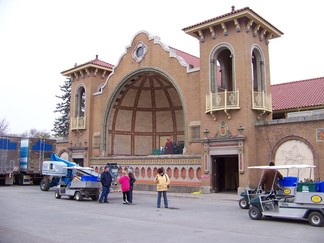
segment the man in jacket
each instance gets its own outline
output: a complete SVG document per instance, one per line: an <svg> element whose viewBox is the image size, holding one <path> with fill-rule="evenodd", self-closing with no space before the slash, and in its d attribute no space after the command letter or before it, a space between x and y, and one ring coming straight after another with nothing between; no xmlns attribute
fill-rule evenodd
<svg viewBox="0 0 324 243"><path fill-rule="evenodd" d="M283 179L283 177L281 173L278 170L274 169L266 169L263 174L262 178L261 179L261 188L267 193L269 193L273 191L275 192L277 188L278 179ZM271 163L270 161L269 166L273 166L275 165L272 161Z"/></svg>
<svg viewBox="0 0 324 243"><path fill-rule="evenodd" d="M109 171L109 167L106 165L104 168L104 170L101 175L102 192L100 197L99 202L100 203L105 202L103 203L108 203L108 195L110 191L110 187L112 182L112 177L110 172Z"/></svg>
<svg viewBox="0 0 324 243"><path fill-rule="evenodd" d="M161 197L163 194L164 204L165 208L168 208L167 191L169 183L170 185L170 180L167 174L165 173L163 168L159 168L157 171L158 173L156 177L155 178L155 182L157 185L157 190L158 194L157 201L157 208L160 208L161 202Z"/></svg>

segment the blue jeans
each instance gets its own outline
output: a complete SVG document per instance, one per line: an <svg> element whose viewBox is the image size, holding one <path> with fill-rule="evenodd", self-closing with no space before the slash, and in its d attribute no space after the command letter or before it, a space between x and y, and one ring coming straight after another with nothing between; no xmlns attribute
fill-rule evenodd
<svg viewBox="0 0 324 243"><path fill-rule="evenodd" d="M157 207L160 208L161 202L161 197L163 193L164 204L165 208L168 208L167 192L168 191L158 191L157 203Z"/></svg>
<svg viewBox="0 0 324 243"><path fill-rule="evenodd" d="M103 185L102 190L102 191L99 201L102 202L102 201L106 202L108 201L107 197L108 199L108 195L110 191L110 187L104 187Z"/></svg>

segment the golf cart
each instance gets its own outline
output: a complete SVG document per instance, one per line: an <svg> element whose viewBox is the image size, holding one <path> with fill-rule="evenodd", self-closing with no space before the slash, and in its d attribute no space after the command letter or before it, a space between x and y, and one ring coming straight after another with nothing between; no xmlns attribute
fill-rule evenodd
<svg viewBox="0 0 324 243"><path fill-rule="evenodd" d="M101 188L101 184L99 180L99 174L93 171L93 169L89 167L80 167L74 166L76 167L67 167L68 174L73 175L69 178L63 176L61 177L55 192L55 197L59 200L62 196L66 196L72 199L77 199L75 200L80 201L86 198L90 198L95 201L99 199L99 189Z"/></svg>
<svg viewBox="0 0 324 243"><path fill-rule="evenodd" d="M300 170L309 168L311 176L312 169L316 166L306 165L282 165L277 166L254 166L248 168L266 170L264 169L287 170L287 176L280 182L281 189L276 191L272 190L270 193L258 195L250 201L251 206L249 210L249 217L254 220L258 220L264 217L270 217L287 218L303 220L308 220L310 225L319 227L324 225L324 182L314 182L308 179L303 182L299 182ZM297 170L297 177L289 177L288 175L290 170ZM288 180L284 181L286 177Z"/></svg>

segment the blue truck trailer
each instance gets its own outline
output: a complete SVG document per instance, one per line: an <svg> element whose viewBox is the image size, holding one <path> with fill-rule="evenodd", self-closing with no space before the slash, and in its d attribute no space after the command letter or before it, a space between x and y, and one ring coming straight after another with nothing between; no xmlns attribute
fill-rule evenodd
<svg viewBox="0 0 324 243"><path fill-rule="evenodd" d="M20 148L21 138L17 137L1 136L0 139L0 184L11 185L13 184L15 174L18 174L19 172L20 152Z"/></svg>
<svg viewBox="0 0 324 243"><path fill-rule="evenodd" d="M54 139L27 138L22 138L20 145L20 153L19 174L15 174L15 183L19 185L30 184L40 184L41 180L43 179L44 175L42 175L42 167L44 161L49 161L52 153L55 153L56 145L56 140Z"/></svg>

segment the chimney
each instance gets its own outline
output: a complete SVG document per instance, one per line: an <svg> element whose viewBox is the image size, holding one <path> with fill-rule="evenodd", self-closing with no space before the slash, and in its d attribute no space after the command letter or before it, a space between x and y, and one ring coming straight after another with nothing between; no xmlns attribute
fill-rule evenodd
<svg viewBox="0 0 324 243"><path fill-rule="evenodd" d="M98 60L98 55L96 55L96 60Z"/></svg>
<svg viewBox="0 0 324 243"><path fill-rule="evenodd" d="M231 8L231 11L234 12L235 11L235 7L234 4Z"/></svg>

